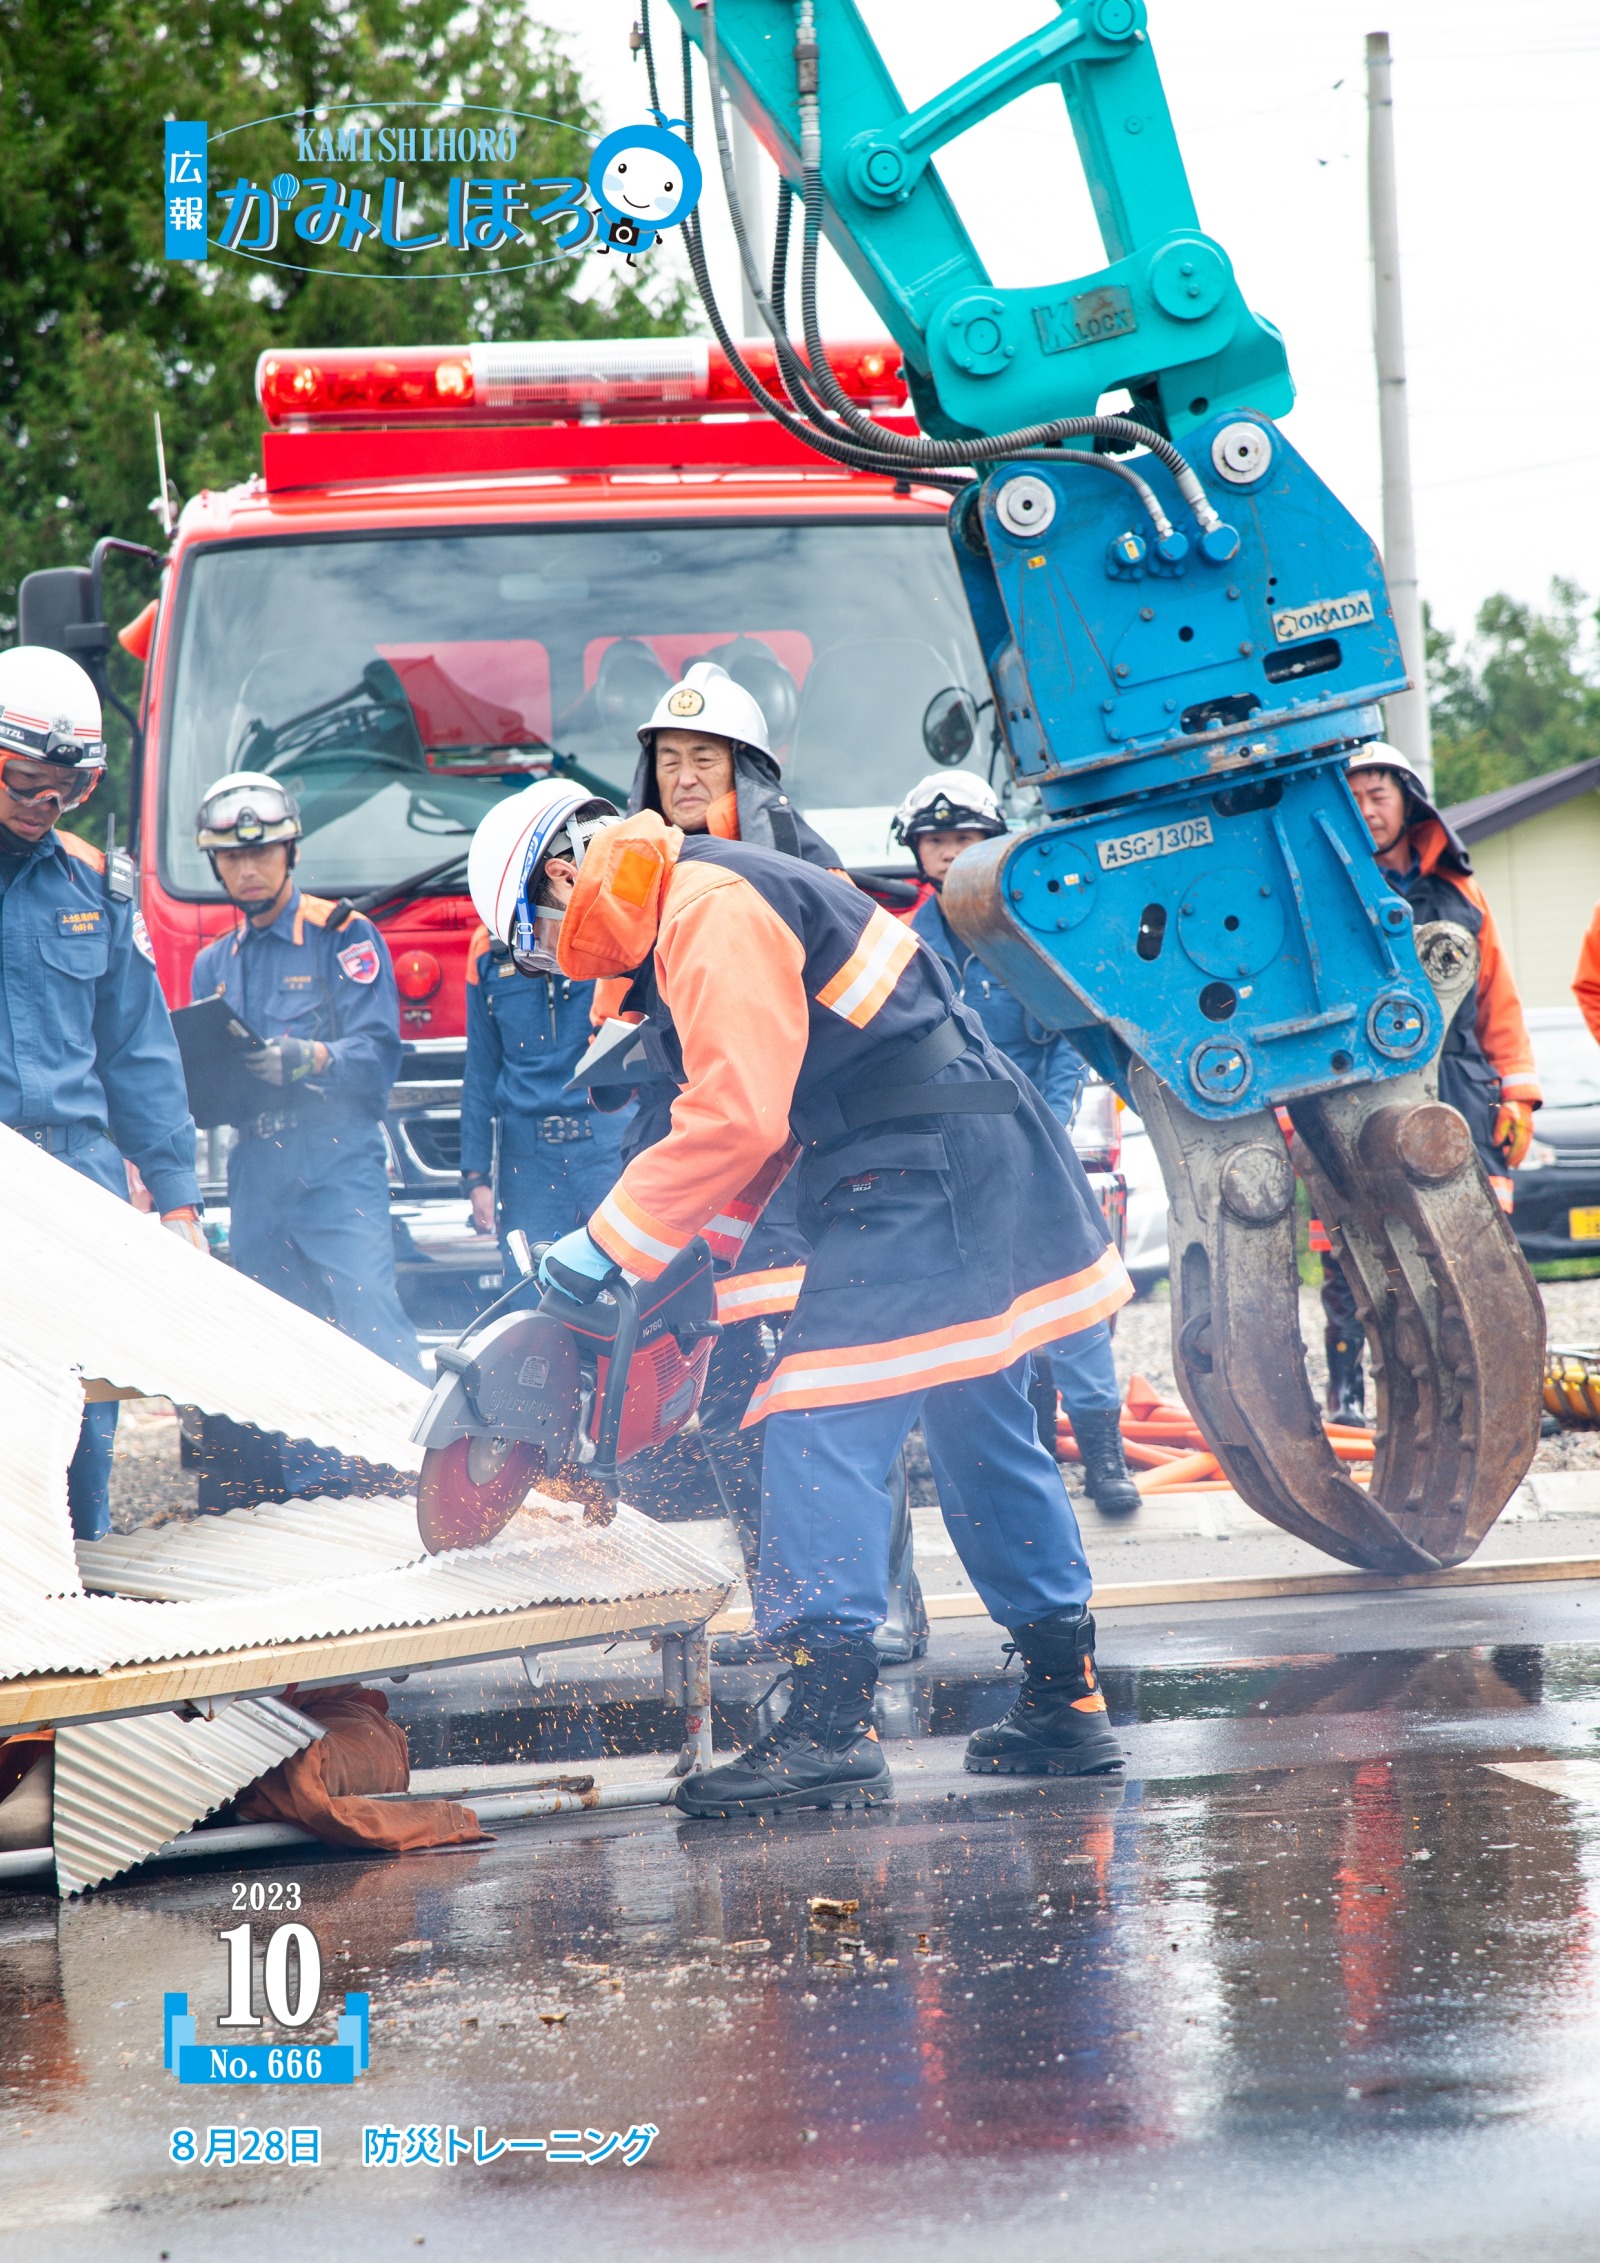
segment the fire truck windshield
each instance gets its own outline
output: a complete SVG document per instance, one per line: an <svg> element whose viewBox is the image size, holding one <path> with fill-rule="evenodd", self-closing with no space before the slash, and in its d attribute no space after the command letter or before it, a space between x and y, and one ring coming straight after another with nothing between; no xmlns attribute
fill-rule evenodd
<svg viewBox="0 0 1600 2263"><path fill-rule="evenodd" d="M920 728L930 699L953 684L986 701L985 676L942 522L801 520L265 541L197 547L185 567L167 721L161 867L166 884L182 896L214 897L215 880L193 841L192 816L207 786L232 769L277 774L299 799L305 830L299 877L324 894L370 892L445 861L499 795L547 772L556 753L624 800L637 762L636 728L691 659L715 657L761 701L791 796L850 864L906 863L887 839L889 813L928 763ZM988 709L966 763L991 769Z"/></svg>

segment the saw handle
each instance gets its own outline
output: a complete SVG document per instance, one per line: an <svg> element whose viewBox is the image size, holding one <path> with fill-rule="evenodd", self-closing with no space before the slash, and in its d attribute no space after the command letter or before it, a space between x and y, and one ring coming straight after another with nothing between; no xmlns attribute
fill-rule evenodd
<svg viewBox="0 0 1600 2263"><path fill-rule="evenodd" d="M568 1266L550 1256L547 1249L542 1254L541 1261L549 1277L564 1294L584 1305L592 1304L604 1290L616 1291L617 1283L615 1278L597 1279Z"/></svg>
<svg viewBox="0 0 1600 2263"><path fill-rule="evenodd" d="M640 1319L637 1287L620 1276L607 1285L618 1311L615 1332L608 1349L606 1381L602 1394L594 1458L587 1472L615 1500L617 1485L617 1450L632 1358L637 1344ZM600 1284L586 1283L593 1294L598 1294Z"/></svg>

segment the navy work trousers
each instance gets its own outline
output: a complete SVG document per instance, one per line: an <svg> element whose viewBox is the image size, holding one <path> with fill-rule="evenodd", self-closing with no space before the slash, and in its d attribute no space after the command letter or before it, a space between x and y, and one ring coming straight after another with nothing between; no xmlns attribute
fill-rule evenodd
<svg viewBox="0 0 1600 2263"><path fill-rule="evenodd" d="M301 1308L324 1319L418 1380L425 1379L414 1329L400 1303L395 1281L390 1202L383 1135L375 1122L356 1119L303 1123L272 1133L243 1136L229 1157L230 1251L236 1268Z"/></svg>
<svg viewBox="0 0 1600 2263"><path fill-rule="evenodd" d="M1046 1347L1039 1361L1041 1371L1052 1379L1070 1418L1076 1414L1120 1409L1121 1397L1114 1365L1110 1326L1101 1320Z"/></svg>
<svg viewBox="0 0 1600 2263"><path fill-rule="evenodd" d="M621 1171L620 1149L625 1118L593 1114L591 1137L559 1142L524 1137L517 1126L502 1119L498 1177L498 1221L507 1282L512 1278L503 1236L519 1227L533 1244L554 1240L585 1224L610 1191Z"/></svg>
<svg viewBox="0 0 1600 2263"><path fill-rule="evenodd" d="M1091 1581L1079 1528L1055 1461L1038 1440L1024 1360L997 1374L861 1404L781 1412L764 1421L761 1555L754 1590L755 1630L768 1636L802 1622L826 1622L852 1634L869 1635L887 1612L892 1508L887 1473L919 1418L949 1535L987 1611L1000 1623L1013 1628L1089 1600Z"/></svg>

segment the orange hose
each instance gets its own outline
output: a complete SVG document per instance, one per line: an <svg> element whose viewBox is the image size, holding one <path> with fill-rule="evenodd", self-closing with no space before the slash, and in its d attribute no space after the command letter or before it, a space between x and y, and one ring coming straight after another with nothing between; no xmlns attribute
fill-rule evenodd
<svg viewBox="0 0 1600 2263"><path fill-rule="evenodd" d="M1219 1466L1214 1456L1208 1451L1179 1456L1158 1469L1152 1470L1134 1481L1142 1495L1158 1491L1181 1489L1191 1481L1213 1479L1220 1476Z"/></svg>

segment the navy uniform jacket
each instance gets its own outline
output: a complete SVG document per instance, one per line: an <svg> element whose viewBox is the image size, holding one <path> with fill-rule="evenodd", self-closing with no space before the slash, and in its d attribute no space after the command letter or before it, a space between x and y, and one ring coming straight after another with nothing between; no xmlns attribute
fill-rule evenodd
<svg viewBox="0 0 1600 2263"><path fill-rule="evenodd" d="M262 1084L262 1111L299 1107L307 1095L325 1104L317 1113L348 1118L381 1118L402 1061L397 988L388 946L371 920L351 912L336 929L331 923L332 902L294 889L271 927L259 931L246 922L206 946L195 958L191 993L196 1000L218 993L262 1039L288 1037L325 1044L333 1058L321 1074L281 1087Z"/></svg>
<svg viewBox="0 0 1600 2263"><path fill-rule="evenodd" d="M593 985L556 976L523 977L508 954L496 951L485 927L479 927L469 948L466 981L466 1060L461 1099L461 1169L487 1179L493 1164L493 1123L500 1118L503 1142L515 1146L518 1123L555 1114L581 1116L591 1112L585 1094L565 1087L594 1033L591 1023Z"/></svg>
<svg viewBox="0 0 1600 2263"><path fill-rule="evenodd" d="M160 1211L200 1204L195 1167L195 1136L178 1049L141 915L133 904L108 897L101 854L74 836L52 831L23 858L0 857L0 1123L100 1129L135 1164Z"/></svg>
<svg viewBox="0 0 1600 2263"><path fill-rule="evenodd" d="M908 922L945 964L958 997L977 1013L994 1045L1028 1076L1060 1123L1070 1125L1090 1070L1083 1058L1064 1037L1030 1018L1020 1001L950 929L936 894L929 896Z"/></svg>

